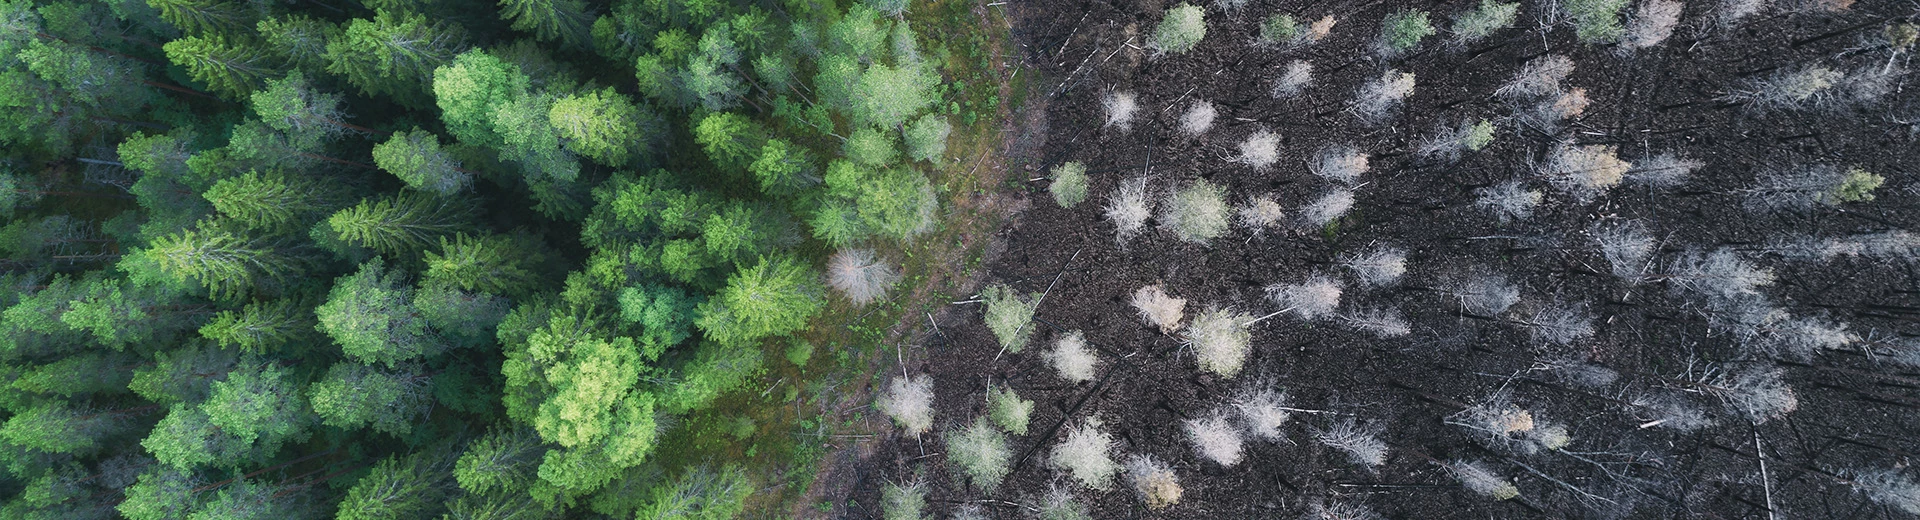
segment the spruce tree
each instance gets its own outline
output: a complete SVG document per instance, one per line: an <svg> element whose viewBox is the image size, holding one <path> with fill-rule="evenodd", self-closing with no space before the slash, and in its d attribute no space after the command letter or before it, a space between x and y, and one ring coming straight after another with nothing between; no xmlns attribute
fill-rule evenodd
<svg viewBox="0 0 1920 520"><path fill-rule="evenodd" d="M216 92L231 98L242 99L262 86L265 82L279 73L270 57L257 46L233 42L219 35L203 35L174 40L165 44L163 48L169 60L186 69L189 76Z"/></svg>
<svg viewBox="0 0 1920 520"><path fill-rule="evenodd" d="M448 23L431 21L422 15L379 10L372 19L356 19L350 22L339 36L327 44L328 72L340 75L367 95L388 96L398 102L413 107L424 106L430 99L426 88L435 69L452 61L464 45L464 29Z"/></svg>
<svg viewBox="0 0 1920 520"><path fill-rule="evenodd" d="M335 213L327 219L327 224L340 241L356 246L369 248L388 255L407 255L419 252L430 246L437 238L469 229L468 217L470 209L462 203L419 193L403 192L398 194L377 198L364 199L357 205Z"/></svg>
<svg viewBox="0 0 1920 520"><path fill-rule="evenodd" d="M412 131L397 132L388 140L374 147L372 153L376 164L382 169L394 174L413 188L441 195L451 195L464 189L472 183L472 175L461 168L461 163L441 147L438 137L434 134L415 127Z"/></svg>
<svg viewBox="0 0 1920 520"><path fill-rule="evenodd" d="M332 338L349 358L370 364L379 363L391 368L402 362L437 353L444 347L413 303L414 289L405 283L405 272L388 267L382 259L376 258L364 264L352 275L337 279L325 303L315 309L318 317L318 329Z"/></svg>

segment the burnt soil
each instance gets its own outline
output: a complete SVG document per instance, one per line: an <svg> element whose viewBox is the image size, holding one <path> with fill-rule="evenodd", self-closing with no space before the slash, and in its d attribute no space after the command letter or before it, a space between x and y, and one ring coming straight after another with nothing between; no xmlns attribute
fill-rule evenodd
<svg viewBox="0 0 1920 520"><path fill-rule="evenodd" d="M1155 0L1095 2L1058 0L1007 2L1028 67L1046 78L1033 99L1047 106L1042 165L1081 160L1092 178L1087 202L1069 210L1052 203L1043 180L1027 183L1031 207L1000 235L1005 250L988 263L989 282L1045 295L1027 349L1002 355L976 304L951 305L911 348L905 369L934 375L935 429L918 440L892 429L859 478L845 516L877 519L880 487L889 482L925 484L930 518L947 518L960 504L980 503L993 518L1026 518L1051 485L1067 486L1096 518L1296 518L1326 500L1363 504L1387 518L1769 518L1768 503L1780 518L1903 518L1847 484L1851 472L1906 468L1920 447L1920 373L1873 354L1920 333L1920 280L1913 257L1789 260L1763 250L1772 240L1910 230L1919 222L1914 119L1920 115L1911 85L1867 106L1763 112L1717 99L1748 79L1818 63L1843 71L1878 70L1890 57L1879 36L1888 22L1913 15L1912 6L1863 1L1844 12L1763 12L1728 28L1716 23L1717 2L1688 2L1678 30L1661 46L1622 56L1614 46L1580 44L1565 24L1542 31L1536 2L1525 2L1517 25L1464 50L1431 36L1411 55L1384 61L1368 51L1384 15L1402 8L1428 9L1442 29L1468 2L1254 2L1236 14L1207 4L1208 35L1193 53L1156 58L1142 49L1167 4ZM1776 275L1763 294L1792 315L1834 320L1861 338L1850 347L1800 358L1757 352L1708 322L1695 299L1657 279L1630 285L1612 276L1585 231L1601 219L1638 219L1660 240L1653 271L1659 273L1684 251L1730 248ZM1198 177L1224 186L1232 203L1270 192L1290 214L1332 186L1306 170L1305 161L1327 144L1351 144L1373 156L1351 212L1333 227L1252 232L1240 226L1205 246L1188 244L1155 227L1122 244L1100 209L1121 180L1145 173L1159 195ZM1412 334L1387 340L1328 321L1279 316L1256 324L1247 368L1231 380L1201 372L1180 340L1141 323L1127 301L1135 289L1157 282L1189 301L1188 316L1207 306L1228 306L1258 316L1278 309L1263 296L1268 284L1298 282L1317 272L1349 280L1342 304L1398 308L1412 325ZM1069 427L1098 416L1116 439L1115 459L1144 452L1172 464L1186 492L1177 505L1150 512L1121 477L1109 491L1088 491L1049 466L1046 455ZM1628 162L1668 151L1705 162L1684 184L1664 191L1627 184L1584 204L1540 182L1532 170L1554 141L1614 145ZM985 388L1003 383L1037 403L1028 435L1009 437L1018 463L992 493L968 488L945 456L941 433L983 415ZM1180 424L1224 406L1232 393L1261 380L1285 389L1293 406L1342 414L1295 413L1280 444L1248 439L1241 463L1223 468L1197 455ZM1856 165L1887 178L1873 202L1782 212L1749 212L1740 193L1765 168L1804 164ZM1609 469L1554 453L1523 455L1489 449L1443 418L1504 388L1517 405L1571 430L1572 446ZM1513 123L1513 108L1492 94L1529 60L1549 53L1571 57L1577 68L1562 85L1587 89L1592 106L1552 135ZM1800 403L1794 413L1755 425L1688 383L1710 368L1754 368L1781 368ZM1504 274L1521 289L1521 302L1499 317L1471 316L1438 288L1476 268ZM1398 114L1384 124L1364 125L1345 108L1361 84L1389 68L1415 73L1419 84ZM1392 450L1385 465L1370 472L1314 441L1312 433L1345 415L1377 428ZM1501 126L1493 145L1449 165L1410 154L1417 140L1467 118L1490 118ZM1594 334L1564 347L1532 343L1520 317L1553 302L1582 306L1593 315ZM1259 19L1278 9L1307 22L1331 13L1340 20L1328 41L1286 51L1252 46ZM1533 218L1503 226L1474 204L1473 190L1518 177L1547 197ZM1650 417L1627 402L1648 391L1673 391L1714 417L1714 426L1691 432L1639 427ZM1406 250L1408 273L1394 286L1364 290L1332 261L1382 244ZM1065 330L1082 330L1103 361L1095 382L1071 385L1054 374L1042 352ZM1465 491L1435 460L1481 460L1519 486L1521 498L1498 502ZM1616 371L1617 382L1582 388L1537 368L1536 361L1554 356L1582 358ZM1232 162L1239 142L1261 128L1282 136L1280 164L1265 172ZM1142 111L1130 132L1104 128L1100 97L1110 89L1135 92ZM1302 96L1280 101L1267 94L1271 82L1293 58L1312 61L1317 80ZM1176 117L1195 99L1214 101L1220 112L1213 129L1194 139L1177 131ZM1568 485L1600 498L1578 498Z"/></svg>

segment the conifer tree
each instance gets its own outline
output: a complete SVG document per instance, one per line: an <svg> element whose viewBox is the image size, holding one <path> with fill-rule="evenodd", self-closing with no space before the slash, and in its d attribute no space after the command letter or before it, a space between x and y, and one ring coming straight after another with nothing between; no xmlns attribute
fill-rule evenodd
<svg viewBox="0 0 1920 520"><path fill-rule="evenodd" d="M287 64L310 73L324 72L327 62L326 54L328 42L339 37L341 29L337 24L299 14L293 14L277 18L262 19L255 27L265 44L266 50Z"/></svg>
<svg viewBox="0 0 1920 520"><path fill-rule="evenodd" d="M433 71L432 85L436 102L441 111L441 118L450 133L461 141L474 146L496 148L504 145L504 139L495 126L494 113L498 107L530 94L531 80L517 67L485 51L473 50L459 55L449 64Z"/></svg>
<svg viewBox="0 0 1920 520"><path fill-rule="evenodd" d="M416 127L410 131L396 133L387 141L374 147L372 153L376 164L382 169L394 174L413 188L442 195L449 195L459 192L471 184L472 175L460 167L461 163L442 148L436 135Z"/></svg>
<svg viewBox="0 0 1920 520"><path fill-rule="evenodd" d="M243 98L261 87L266 81L279 73L271 59L257 46L233 42L217 34L183 38L166 43L163 48L170 61L186 69L190 77L216 92L231 98Z"/></svg>
<svg viewBox="0 0 1920 520"><path fill-rule="evenodd" d="M540 266L548 262L545 248L533 237L523 234L509 235L487 234L472 236L463 233L455 235L453 241L441 236L439 253L431 252L426 253L427 279L448 284L466 290L515 296L522 295L536 288L542 278L539 273Z"/></svg>
<svg viewBox="0 0 1920 520"><path fill-rule="evenodd" d="M410 432L414 421L425 414L431 405L426 378L408 371L388 372L357 363L343 362L332 365L326 376L309 387L307 395L314 411L325 425L347 429L367 428L395 435L404 435Z"/></svg>
<svg viewBox="0 0 1920 520"><path fill-rule="evenodd" d="M364 199L357 205L335 213L327 219L327 224L340 241L356 246L364 247L389 255L407 255L423 250L440 237L469 229L467 220L469 209L457 202L418 193L403 193L377 198Z"/></svg>
<svg viewBox="0 0 1920 520"><path fill-rule="evenodd" d="M190 34L219 34L243 29L253 25L246 11L238 5L218 0L148 0L148 4L158 11L160 17L169 23Z"/></svg>
<svg viewBox="0 0 1920 520"><path fill-rule="evenodd" d="M335 207L334 190L317 180L276 173L250 172L220 181L203 195L216 210L249 229L268 232L279 232L305 227L321 214Z"/></svg>
<svg viewBox="0 0 1920 520"><path fill-rule="evenodd" d="M437 353L443 347L413 303L414 289L404 282L405 273L396 269L389 269L383 260L376 258L361 266L355 274L338 279L324 304L315 309L318 316L318 328L336 341L348 357L367 364L380 363L392 368L401 362Z"/></svg>
<svg viewBox="0 0 1920 520"><path fill-rule="evenodd" d="M402 457L390 457L375 465L367 475L359 479L346 493L336 514L337 520L378 520L434 517L434 512L442 507L450 479L449 470L436 454L420 452Z"/></svg>
<svg viewBox="0 0 1920 520"><path fill-rule="evenodd" d="M733 274L724 288L710 300L700 305L697 325L710 339L729 346L744 346L763 338L787 333L804 326L806 321L821 310L823 290L813 275L794 259L782 255L762 256L757 264Z"/></svg>
<svg viewBox="0 0 1920 520"><path fill-rule="evenodd" d="M611 88L567 96L555 101L550 110L548 119L565 143L567 149L604 165L621 167L636 158L638 149L652 136L645 135L647 128L656 124L651 114Z"/></svg>
<svg viewBox="0 0 1920 520"><path fill-rule="evenodd" d="M565 44L578 46L586 44L590 35L590 25L595 21L582 0L500 0L500 19L512 21L511 29L530 32L541 40L558 40Z"/></svg>
<svg viewBox="0 0 1920 520"><path fill-rule="evenodd" d="M423 106L429 101L427 89L436 68L452 61L464 45L464 31L457 25L431 21L421 14L405 14L381 10L371 19L354 19L339 36L327 44L328 72L340 75L367 95L389 96L396 101L411 106Z"/></svg>
<svg viewBox="0 0 1920 520"><path fill-rule="evenodd" d="M245 352L259 353L272 352L303 343L316 325L311 315L306 308L289 299L250 302L243 309L223 311L214 315L210 321L199 329L199 334L224 348L235 348Z"/></svg>
<svg viewBox="0 0 1920 520"><path fill-rule="evenodd" d="M160 272L179 280L190 280L206 288L210 295L218 299L234 299L249 291L273 286L298 270L294 260L281 252L266 240L248 237L226 229L216 221L204 221L192 229L186 229L155 240L150 247L140 253L155 261Z"/></svg>

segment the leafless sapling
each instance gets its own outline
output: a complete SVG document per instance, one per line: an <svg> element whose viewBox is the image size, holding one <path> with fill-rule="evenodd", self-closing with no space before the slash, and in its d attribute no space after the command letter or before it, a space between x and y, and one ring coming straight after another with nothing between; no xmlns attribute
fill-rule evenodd
<svg viewBox="0 0 1920 520"><path fill-rule="evenodd" d="M1731 411L1739 414L1755 424L1784 417L1798 408L1798 399L1792 388L1782 379L1783 372L1777 368L1748 367L1742 369L1719 372L1704 380L1703 386Z"/></svg>
<svg viewBox="0 0 1920 520"><path fill-rule="evenodd" d="M1188 441L1202 457L1224 467L1230 467L1238 463L1243 455L1243 435L1224 410L1216 410L1206 416L1185 420L1183 426Z"/></svg>
<svg viewBox="0 0 1920 520"><path fill-rule="evenodd" d="M883 296L900 278L899 272L891 266L879 260L876 253L870 249L856 248L842 248L830 257L827 268L828 284L857 305L864 305Z"/></svg>
<svg viewBox="0 0 1920 520"><path fill-rule="evenodd" d="M1099 363L1098 355L1089 348L1081 331L1073 330L1059 336L1054 342L1053 347L1046 355L1047 361L1063 379L1076 383L1091 381L1095 376Z"/></svg>
<svg viewBox="0 0 1920 520"><path fill-rule="evenodd" d="M1656 245L1655 239L1648 232L1644 224L1637 220L1597 221L1589 229L1589 235L1608 263L1612 274L1630 285L1637 283L1646 277L1651 266L1650 259Z"/></svg>
<svg viewBox="0 0 1920 520"><path fill-rule="evenodd" d="M1641 185L1656 189L1670 189L1685 183L1693 171L1704 166L1704 162L1683 157L1670 152L1646 157L1634 162L1634 166L1626 172L1625 180L1630 183Z"/></svg>
<svg viewBox="0 0 1920 520"><path fill-rule="evenodd" d="M1544 199L1542 192L1528 189L1520 180L1510 180L1505 182L1476 190L1476 205L1486 209L1494 215L1497 221L1504 224L1529 218Z"/></svg>
<svg viewBox="0 0 1920 520"><path fill-rule="evenodd" d="M1440 126L1433 135L1420 142L1416 150L1420 156L1437 158L1449 163L1458 161L1466 152L1480 150L1492 142L1495 132L1495 125L1487 119L1466 119L1452 127Z"/></svg>
<svg viewBox="0 0 1920 520"><path fill-rule="evenodd" d="M1369 156L1350 145L1337 144L1323 147L1317 151L1309 165L1310 172L1327 180L1348 185L1354 185L1361 175L1369 171Z"/></svg>
<svg viewBox="0 0 1920 520"><path fill-rule="evenodd" d="M1744 295L1757 295L1759 287L1769 285L1775 280L1771 270L1755 266L1730 249L1722 248L1709 253L1696 250L1687 252L1678 257L1664 278L1675 290L1694 295L1710 300L1722 300Z"/></svg>
<svg viewBox="0 0 1920 520"><path fill-rule="evenodd" d="M1212 103L1202 100L1196 100L1190 106L1187 111L1183 113L1180 119L1180 131L1189 136L1199 136L1212 127L1218 111Z"/></svg>
<svg viewBox="0 0 1920 520"><path fill-rule="evenodd" d="M1581 339L1591 337L1594 333L1593 318L1583 306L1561 303L1550 303L1541 306L1529 317L1520 323L1529 328L1530 336L1536 344L1565 346Z"/></svg>
<svg viewBox="0 0 1920 520"><path fill-rule="evenodd" d="M1638 6L1635 14L1626 27L1626 31L1619 45L1623 51L1639 50L1656 46L1663 42L1671 35L1679 20L1684 6L1680 0L1643 0Z"/></svg>
<svg viewBox="0 0 1920 520"><path fill-rule="evenodd" d="M1233 161L1251 166L1257 170L1265 170L1270 168L1278 162L1279 150L1278 152L1279 136L1268 129L1259 129L1239 144L1239 155Z"/></svg>
<svg viewBox="0 0 1920 520"><path fill-rule="evenodd" d="M1671 391L1655 391L1636 395L1629 402L1629 411L1644 422L1637 426L1641 429L1659 427L1682 432L1689 432L1712 426L1715 421L1684 395Z"/></svg>
<svg viewBox="0 0 1920 520"><path fill-rule="evenodd" d="M1181 328L1187 300L1168 295L1161 284L1154 284L1137 289L1132 296L1131 303L1145 322L1156 327L1164 334L1171 334Z"/></svg>
<svg viewBox="0 0 1920 520"><path fill-rule="evenodd" d="M1270 93L1275 98L1288 98L1298 95L1313 83L1314 79L1313 68L1310 62L1305 60L1293 60L1287 64L1281 75L1274 82Z"/></svg>
<svg viewBox="0 0 1920 520"><path fill-rule="evenodd" d="M1874 501L1900 510L1908 514L1920 516L1920 483L1903 475L1897 470L1883 470L1856 475L1851 480L1855 489L1861 491Z"/></svg>
<svg viewBox="0 0 1920 520"><path fill-rule="evenodd" d="M1055 484L1040 500L1035 515L1040 520L1092 520L1087 507L1074 497L1073 493L1065 487Z"/></svg>
<svg viewBox="0 0 1920 520"><path fill-rule="evenodd" d="M1379 514L1359 503L1329 500L1310 505L1308 514L1301 516L1301 520L1381 520Z"/></svg>
<svg viewBox="0 0 1920 520"><path fill-rule="evenodd" d="M1458 300L1465 313L1482 316L1497 316L1519 301L1519 288L1509 282L1506 276L1498 273L1487 272L1465 276L1457 280L1444 290Z"/></svg>
<svg viewBox="0 0 1920 520"><path fill-rule="evenodd" d="M1722 100L1744 104L1755 110L1772 111L1808 108L1832 95L1831 88L1844 79L1844 74L1831 68L1819 65L1809 65L1801 68L1779 70L1768 76L1749 80L1739 87L1722 96Z"/></svg>
<svg viewBox="0 0 1920 520"><path fill-rule="evenodd" d="M1183 494L1183 490L1179 483L1177 476L1169 466L1148 454L1132 455L1125 464L1125 471L1135 491L1150 510L1158 510L1177 503Z"/></svg>
<svg viewBox="0 0 1920 520"><path fill-rule="evenodd" d="M1266 287L1266 294L1269 299L1282 309L1289 310L1302 319L1313 320L1331 316L1338 307L1344 288L1337 280L1323 274L1312 274L1302 283L1290 284L1274 284Z"/></svg>
<svg viewBox="0 0 1920 520"><path fill-rule="evenodd" d="M1519 496L1520 492L1514 484L1492 471L1485 463L1477 461L1453 461L1446 464L1449 473L1467 489L1477 494L1497 500L1508 500Z"/></svg>
<svg viewBox="0 0 1920 520"><path fill-rule="evenodd" d="M1252 230L1256 236L1261 235L1267 230L1278 226L1287 215L1276 200L1273 194L1268 193L1252 196L1237 212L1238 222L1243 226Z"/></svg>
<svg viewBox="0 0 1920 520"><path fill-rule="evenodd" d="M1884 178L1859 168L1845 168L1828 164L1811 165L1765 171L1758 178L1754 186L1740 191L1745 197L1745 204L1748 209L1758 211L1801 210L1820 204L1835 206L1845 203L1871 201L1874 197L1872 192L1884 183Z"/></svg>
<svg viewBox="0 0 1920 520"><path fill-rule="evenodd" d="M1379 77L1366 83L1358 92L1352 108L1363 122L1370 125L1384 122L1415 89L1415 74L1389 69Z"/></svg>
<svg viewBox="0 0 1920 520"><path fill-rule="evenodd" d="M1337 263L1351 271L1356 281L1363 285L1377 287L1390 285L1396 282L1406 271L1406 255L1403 249L1391 246L1378 246L1363 252L1344 254L1337 259Z"/></svg>
<svg viewBox="0 0 1920 520"><path fill-rule="evenodd" d="M906 434L917 437L931 428L933 417L933 379L927 373L910 377L895 377L890 384L886 393L881 396L877 404Z"/></svg>
<svg viewBox="0 0 1920 520"><path fill-rule="evenodd" d="M1146 222L1151 216L1151 209L1147 189L1147 178L1142 176L1122 181L1106 207L1104 213L1106 218L1114 223L1116 230L1116 239L1123 243L1143 230Z"/></svg>
<svg viewBox="0 0 1920 520"><path fill-rule="evenodd" d="M1054 447L1049 460L1054 467L1066 473L1086 487L1096 490L1108 490L1111 486L1114 474L1119 467L1112 459L1110 453L1114 443L1112 436L1100 429L1103 424L1096 418L1088 418L1080 426L1070 429L1064 439Z"/></svg>
<svg viewBox="0 0 1920 520"><path fill-rule="evenodd" d="M1344 418L1334 422L1327 430L1316 432L1315 438L1325 446L1346 453L1353 463L1369 469L1376 468L1385 462L1389 447L1378 438L1377 428L1362 427L1354 418Z"/></svg>
<svg viewBox="0 0 1920 520"><path fill-rule="evenodd" d="M1122 132L1129 131L1138 109L1137 98L1132 92L1112 91L1103 96L1102 103L1106 115L1105 126L1114 128Z"/></svg>
<svg viewBox="0 0 1920 520"><path fill-rule="evenodd" d="M882 520L924 520L923 510L926 506L926 488L923 483L915 481L903 484L891 481L883 487L881 494Z"/></svg>
<svg viewBox="0 0 1920 520"><path fill-rule="evenodd" d="M1532 101L1560 93L1560 84L1574 69L1574 62L1565 56L1554 54L1536 58L1530 61L1510 80L1495 91L1497 96L1514 101Z"/></svg>
<svg viewBox="0 0 1920 520"><path fill-rule="evenodd" d="M1545 181L1582 202L1590 201L1620 183L1632 165L1616 156L1614 147L1606 145L1575 145L1559 142L1550 152L1547 160L1538 170Z"/></svg>
<svg viewBox="0 0 1920 520"><path fill-rule="evenodd" d="M1301 209L1299 217L1302 225L1312 228L1324 228L1344 216L1352 207L1355 201L1353 191L1348 188L1341 188L1337 187L1327 191L1314 201Z"/></svg>
<svg viewBox="0 0 1920 520"><path fill-rule="evenodd" d="M1377 307L1358 307L1336 316L1345 324L1356 329L1373 334L1378 337L1385 339L1395 338L1407 335L1411 332L1410 324L1398 309Z"/></svg>
<svg viewBox="0 0 1920 520"><path fill-rule="evenodd" d="M1261 382L1244 387L1233 396L1231 406L1239 412L1240 421L1247 433L1256 439L1277 442L1285 438L1280 428L1291 418L1291 411L1287 409L1288 398L1285 393L1274 388L1270 383Z"/></svg>

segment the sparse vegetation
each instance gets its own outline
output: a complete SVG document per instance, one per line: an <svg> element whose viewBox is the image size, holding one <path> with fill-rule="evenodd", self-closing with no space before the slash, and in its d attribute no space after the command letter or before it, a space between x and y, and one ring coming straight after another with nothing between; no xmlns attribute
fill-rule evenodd
<svg viewBox="0 0 1920 520"><path fill-rule="evenodd" d="M868 249L841 249L829 258L827 269L828 285L841 293L857 305L865 305L883 296L900 278L899 272L891 266L879 260L875 252Z"/></svg>
<svg viewBox="0 0 1920 520"><path fill-rule="evenodd" d="M1327 145L1316 152L1309 169L1313 174L1328 180L1349 185L1355 184L1361 175L1369 170L1369 156L1349 145Z"/></svg>
<svg viewBox="0 0 1920 520"><path fill-rule="evenodd" d="M1014 435L1025 435L1028 430L1030 416L1034 405L1034 401L1023 399L1012 389L1002 386L993 386L988 389L987 398L988 415L1002 430Z"/></svg>
<svg viewBox="0 0 1920 520"><path fill-rule="evenodd" d="M1040 520L1092 520L1086 506L1078 501L1067 488L1055 486L1040 501L1036 516Z"/></svg>
<svg viewBox="0 0 1920 520"><path fill-rule="evenodd" d="M1209 102L1196 100L1180 118L1180 130L1185 134L1191 136L1197 136L1206 132L1213 125L1217 112L1213 104Z"/></svg>
<svg viewBox="0 0 1920 520"><path fill-rule="evenodd" d="M1130 130L1138 107L1135 95L1130 92L1113 91L1106 94L1102 102L1106 117L1106 126L1125 132Z"/></svg>
<svg viewBox="0 0 1920 520"><path fill-rule="evenodd" d="M1354 197L1351 189L1336 188L1328 191L1300 210L1300 219L1303 225L1312 228L1323 228L1333 223L1347 213L1352 207L1354 203Z"/></svg>
<svg viewBox="0 0 1920 520"><path fill-rule="evenodd" d="M1288 98L1299 94L1307 87L1313 84L1313 69L1311 63L1305 60L1293 60L1288 63L1282 73L1274 82L1271 91L1271 95L1276 98Z"/></svg>
<svg viewBox="0 0 1920 520"><path fill-rule="evenodd" d="M1138 234L1144 227L1151 214L1147 193L1147 179L1143 177L1135 177L1121 182L1115 193L1110 199L1103 215L1116 226L1116 237L1118 241L1124 242Z"/></svg>
<svg viewBox="0 0 1920 520"><path fill-rule="evenodd" d="M1632 50L1649 48L1659 45L1669 37L1677 25L1684 5L1678 0L1642 0L1632 20L1626 28L1620 44L1623 49Z"/></svg>
<svg viewBox="0 0 1920 520"><path fill-rule="evenodd" d="M1258 170L1264 170L1272 167L1278 160L1278 153L1279 137L1271 131L1261 129L1251 135L1240 144L1238 162L1251 166Z"/></svg>
<svg viewBox="0 0 1920 520"><path fill-rule="evenodd" d="M1512 483L1496 474L1483 463L1476 461L1453 461L1446 466L1450 473L1468 490L1495 500L1508 500L1519 496L1520 492Z"/></svg>
<svg viewBox="0 0 1920 520"><path fill-rule="evenodd" d="M1301 39L1304 35L1302 28L1292 15L1284 13L1276 12L1263 19L1260 26L1259 41L1265 45L1291 45Z"/></svg>
<svg viewBox="0 0 1920 520"><path fill-rule="evenodd" d="M1183 423L1188 440L1202 457L1222 466L1231 467L1241 461L1243 442L1242 433L1233 423L1224 411L1217 410L1208 416L1188 420Z"/></svg>
<svg viewBox="0 0 1920 520"><path fill-rule="evenodd" d="M1550 184L1583 202L1592 200L1623 181L1632 164L1618 158L1613 147L1604 145L1573 145L1561 143L1555 146L1540 171L1543 178Z"/></svg>
<svg viewBox="0 0 1920 520"><path fill-rule="evenodd" d="M1238 221L1242 226L1252 229L1257 236L1272 228L1277 227L1287 215L1272 194L1262 194L1251 197L1237 212Z"/></svg>
<svg viewBox="0 0 1920 520"><path fill-rule="evenodd" d="M1363 285L1377 287L1390 285L1397 281L1407 271L1405 251L1391 246L1381 246L1359 253L1342 255L1337 262L1352 272L1355 279Z"/></svg>
<svg viewBox="0 0 1920 520"><path fill-rule="evenodd" d="M1266 384L1253 384L1236 393L1231 405L1239 414L1240 421L1247 433L1256 439L1278 443L1286 438L1280 428L1291 418L1291 412L1286 409L1288 402L1286 394Z"/></svg>
<svg viewBox="0 0 1920 520"><path fill-rule="evenodd" d="M1495 128L1491 120L1481 119L1477 121L1469 120L1462 121L1458 126L1450 129L1443 127L1437 130L1434 135L1419 144L1417 150L1420 155L1439 158L1448 162L1457 162L1465 152L1481 150L1494 140Z"/></svg>
<svg viewBox="0 0 1920 520"><path fill-rule="evenodd" d="M1282 309L1289 310L1302 319L1313 320L1331 316L1339 306L1343 290L1342 285L1333 278L1319 274L1309 276L1304 282L1296 284L1277 284L1266 287L1267 297Z"/></svg>
<svg viewBox="0 0 1920 520"><path fill-rule="evenodd" d="M1056 203L1064 208L1072 208L1086 199L1089 180L1085 174L1085 166L1076 160L1057 165L1052 171L1052 181L1049 187L1049 191Z"/></svg>
<svg viewBox="0 0 1920 520"><path fill-rule="evenodd" d="M1524 220L1532 216L1534 209L1539 206L1544 199L1544 195L1536 190L1531 190L1518 180L1511 180L1492 186L1476 190L1476 205L1486 209L1494 215L1497 221L1504 223Z"/></svg>
<svg viewBox="0 0 1920 520"><path fill-rule="evenodd" d="M925 520L923 512L926 506L925 491L924 486L918 483L902 485L897 483L890 483L883 487L881 495L882 511L882 520Z"/></svg>

